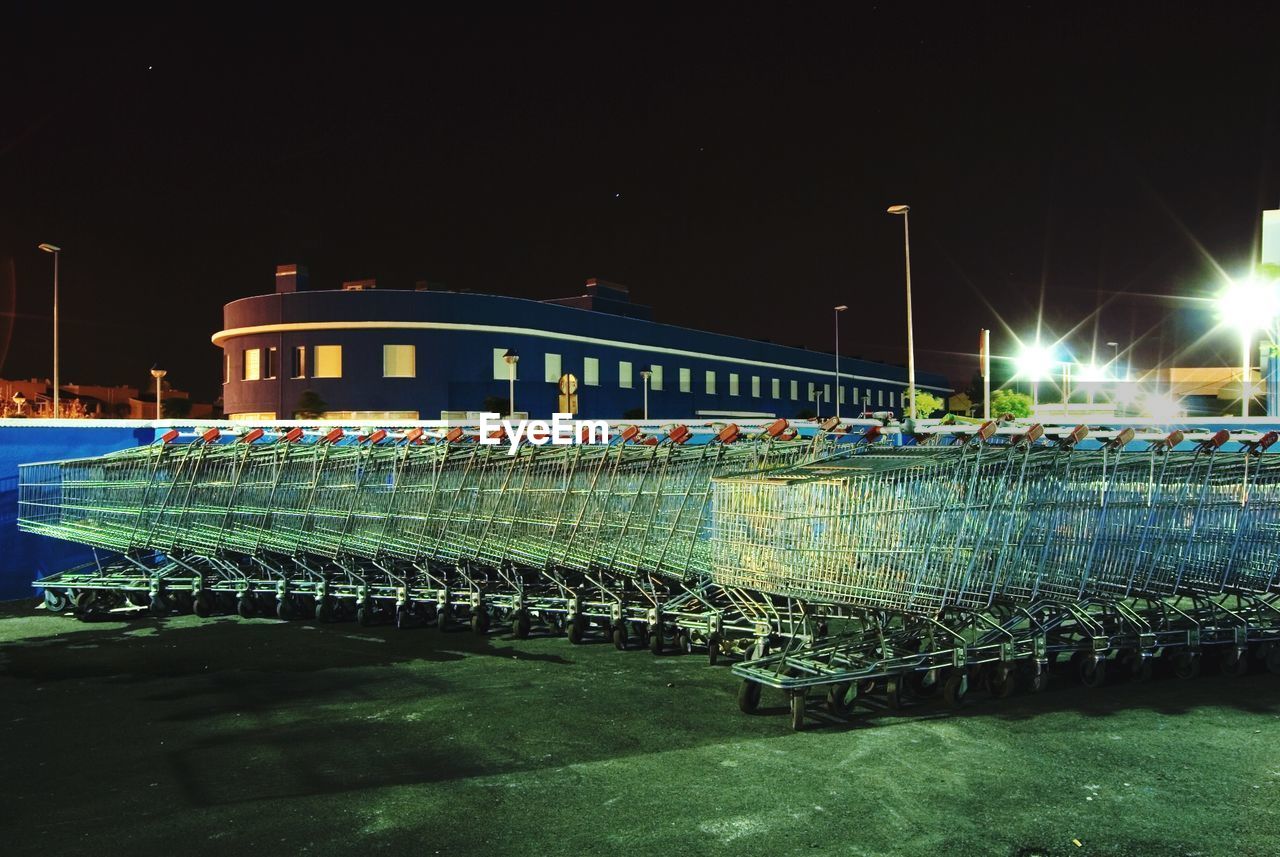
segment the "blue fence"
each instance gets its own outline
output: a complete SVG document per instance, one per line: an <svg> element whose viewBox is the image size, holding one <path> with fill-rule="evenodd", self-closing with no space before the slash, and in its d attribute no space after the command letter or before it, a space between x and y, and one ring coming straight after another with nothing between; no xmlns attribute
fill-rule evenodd
<svg viewBox="0 0 1280 857"><path fill-rule="evenodd" d="M31 597L31 581L89 560L92 555L87 547L19 532L16 526L18 494L18 465L24 463L99 455L152 442L157 434L150 423L126 421L79 421L71 425L32 420L0 420L0 599Z"/></svg>

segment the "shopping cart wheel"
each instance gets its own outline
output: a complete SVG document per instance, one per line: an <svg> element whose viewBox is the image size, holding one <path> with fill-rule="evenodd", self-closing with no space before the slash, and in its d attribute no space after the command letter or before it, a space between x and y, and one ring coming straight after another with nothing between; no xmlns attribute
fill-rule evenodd
<svg viewBox="0 0 1280 857"><path fill-rule="evenodd" d="M438 630L443 631L441 632L448 630L449 624L449 612L447 607L442 607L437 609L436 621L435 623Z"/></svg>
<svg viewBox="0 0 1280 857"><path fill-rule="evenodd" d="M1080 658L1078 670L1081 681L1086 687L1094 688L1101 687L1106 681L1107 661L1105 657L1094 654L1089 654Z"/></svg>
<svg viewBox="0 0 1280 857"><path fill-rule="evenodd" d="M584 617L576 616L566 624L566 636L571 644L577 645L582 643L585 635L586 627L586 621Z"/></svg>
<svg viewBox="0 0 1280 857"><path fill-rule="evenodd" d="M193 597L192 608L194 614L202 618L207 618L213 613L213 600L207 592L201 591Z"/></svg>
<svg viewBox="0 0 1280 857"><path fill-rule="evenodd" d="M93 617L98 611L100 604L99 593L92 590L86 590L78 593L75 598L74 603L75 614L83 620L87 620Z"/></svg>
<svg viewBox="0 0 1280 857"><path fill-rule="evenodd" d="M1015 687L1014 669L1008 664L1002 662L994 665L988 679L988 687L992 696L998 699L1005 699L1011 695Z"/></svg>
<svg viewBox="0 0 1280 857"><path fill-rule="evenodd" d="M831 713L841 715L846 714L852 709L857 697L857 683L842 682L832 685L828 690L826 700L826 706Z"/></svg>
<svg viewBox="0 0 1280 857"><path fill-rule="evenodd" d="M626 649L628 644L628 634L625 622L617 622L612 629L612 640L617 650L621 651Z"/></svg>
<svg viewBox="0 0 1280 857"><path fill-rule="evenodd" d="M1264 656L1267 669L1274 674L1280 674L1280 644L1273 643L1267 649Z"/></svg>
<svg viewBox="0 0 1280 857"><path fill-rule="evenodd" d="M296 612L291 598L287 596L277 601L276 612L278 618L283 621L290 621L295 618Z"/></svg>
<svg viewBox="0 0 1280 857"><path fill-rule="evenodd" d="M1176 653L1173 658L1173 668L1174 674L1177 678L1187 680L1195 678L1200 674L1201 666L1201 657L1199 652L1195 652L1184 649Z"/></svg>
<svg viewBox="0 0 1280 857"><path fill-rule="evenodd" d="M1229 646L1224 651L1219 662L1221 671L1225 676L1240 677L1246 675L1248 671L1248 660L1245 652L1234 646Z"/></svg>
<svg viewBox="0 0 1280 857"><path fill-rule="evenodd" d="M677 648L680 653L685 654L692 654L694 646L691 635L687 631L683 631L678 635L677 642Z"/></svg>
<svg viewBox="0 0 1280 857"><path fill-rule="evenodd" d="M483 635L487 633L490 625L490 619L487 611L482 608L473 612L470 623L472 632L478 635Z"/></svg>
<svg viewBox="0 0 1280 857"><path fill-rule="evenodd" d="M531 629L531 617L527 611L521 610L514 615L512 626L513 630L513 635L518 639L525 639L529 637Z"/></svg>
<svg viewBox="0 0 1280 857"><path fill-rule="evenodd" d="M326 597L321 597L316 599L315 606L315 617L317 621L324 622L330 622L334 621L334 604L332 598Z"/></svg>
<svg viewBox="0 0 1280 857"><path fill-rule="evenodd" d="M376 622L376 612L373 604L369 602L365 602L358 606L356 612L356 623L362 627L370 627Z"/></svg>
<svg viewBox="0 0 1280 857"><path fill-rule="evenodd" d="M1038 693L1042 692L1047 688L1049 681L1049 672L1046 665L1033 664L1024 669L1022 677L1027 689L1034 693Z"/></svg>
<svg viewBox="0 0 1280 857"><path fill-rule="evenodd" d="M891 676L886 678L885 685L885 695L886 705L893 710L898 710L902 708L902 676Z"/></svg>
<svg viewBox="0 0 1280 857"><path fill-rule="evenodd" d="M754 714L758 709L762 691L762 685L750 679L744 679L740 685L737 696L738 706L744 714Z"/></svg>
<svg viewBox="0 0 1280 857"><path fill-rule="evenodd" d="M938 680L938 669L922 670L916 670L906 674L900 682L900 687L904 687L911 695L918 699L931 699L936 697L941 688L941 684Z"/></svg>
<svg viewBox="0 0 1280 857"><path fill-rule="evenodd" d="M148 608L150 613L155 616L163 616L168 615L171 611L171 606L165 596L161 595L156 595L149 598Z"/></svg>
<svg viewBox="0 0 1280 857"><path fill-rule="evenodd" d="M251 596L246 594L237 599L237 603L236 607L238 615L242 618L249 619L256 615L256 607Z"/></svg>
<svg viewBox="0 0 1280 857"><path fill-rule="evenodd" d="M721 638L719 634L713 634L708 637L707 644L709 665L716 666L719 660L721 652Z"/></svg>
<svg viewBox="0 0 1280 857"><path fill-rule="evenodd" d="M787 700L790 704L791 724L791 728L797 732L804 728L804 713L805 705L808 701L809 697L803 690L793 690L787 695L791 698Z"/></svg>
<svg viewBox="0 0 1280 857"><path fill-rule="evenodd" d="M47 611L58 613L64 612L68 608L70 601L65 591L59 591L50 589L46 589L44 595L44 601Z"/></svg>
<svg viewBox="0 0 1280 857"><path fill-rule="evenodd" d="M1120 661L1131 681L1142 683L1150 680L1153 674L1153 667L1152 658L1143 656L1140 652L1131 651Z"/></svg>
<svg viewBox="0 0 1280 857"><path fill-rule="evenodd" d="M957 707L962 704L968 692L968 676L964 670L957 669L950 674L943 686L943 699L948 706Z"/></svg>
<svg viewBox="0 0 1280 857"><path fill-rule="evenodd" d="M179 612L184 615L190 614L193 609L193 600L190 592L183 591L179 591L173 593L170 597L171 606Z"/></svg>
<svg viewBox="0 0 1280 857"><path fill-rule="evenodd" d="M650 626L648 638L648 647L652 654L659 655L663 653L665 645L663 629L661 625Z"/></svg>

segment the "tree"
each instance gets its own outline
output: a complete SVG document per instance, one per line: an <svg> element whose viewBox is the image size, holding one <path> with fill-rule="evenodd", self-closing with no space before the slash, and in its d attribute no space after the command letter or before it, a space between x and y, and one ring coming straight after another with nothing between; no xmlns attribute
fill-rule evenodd
<svg viewBox="0 0 1280 857"><path fill-rule="evenodd" d="M164 418L183 419L189 417L192 409L192 403L189 399L176 397L164 398L161 404Z"/></svg>
<svg viewBox="0 0 1280 857"><path fill-rule="evenodd" d="M916 411L917 418L926 419L935 413L943 409L945 404L942 399L927 392L917 390L915 393ZM903 391L903 408L905 413L909 413L910 389Z"/></svg>
<svg viewBox="0 0 1280 857"><path fill-rule="evenodd" d="M294 410L294 419L320 419L328 409L327 403L313 390L305 390L300 396Z"/></svg>
<svg viewBox="0 0 1280 857"><path fill-rule="evenodd" d="M1030 396L1006 388L992 392L991 410L993 415L998 416L1005 414L1011 414L1015 417L1030 417L1032 401Z"/></svg>

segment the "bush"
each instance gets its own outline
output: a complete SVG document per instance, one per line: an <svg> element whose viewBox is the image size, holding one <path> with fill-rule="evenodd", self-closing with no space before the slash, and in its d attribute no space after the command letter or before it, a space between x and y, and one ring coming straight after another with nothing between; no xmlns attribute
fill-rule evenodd
<svg viewBox="0 0 1280 857"><path fill-rule="evenodd" d="M300 396L294 410L294 419L320 419L328 409L327 403L314 391L306 389Z"/></svg>
<svg viewBox="0 0 1280 857"><path fill-rule="evenodd" d="M1032 399L1028 395L1007 389L996 390L992 395L991 404L992 415L997 417L1006 414L1011 414L1015 417L1027 417L1031 415Z"/></svg>

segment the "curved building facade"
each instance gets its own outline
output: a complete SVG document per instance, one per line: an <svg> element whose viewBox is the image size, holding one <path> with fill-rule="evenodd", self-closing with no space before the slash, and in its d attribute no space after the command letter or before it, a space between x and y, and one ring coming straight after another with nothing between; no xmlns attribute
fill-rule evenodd
<svg viewBox="0 0 1280 857"><path fill-rule="evenodd" d="M587 418L619 418L643 408L646 383L650 418L793 417L807 411L831 414L839 391L844 417L864 410L901 412L906 369L844 358L837 388L833 355L648 321L646 308L629 303L625 289L589 280L585 295L547 302L491 295L437 291L378 290L368 281L332 291L292 291L292 281L282 292L236 300L224 306L224 327L212 339L224 352L224 412L236 419L289 419L306 406L303 393L314 392L328 417L343 419L461 419L509 396L514 355L514 411L541 418L563 409ZM919 388L941 394L950 390L942 376L918 373Z"/></svg>

